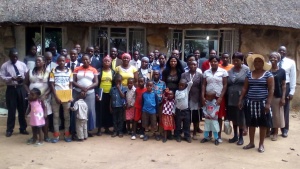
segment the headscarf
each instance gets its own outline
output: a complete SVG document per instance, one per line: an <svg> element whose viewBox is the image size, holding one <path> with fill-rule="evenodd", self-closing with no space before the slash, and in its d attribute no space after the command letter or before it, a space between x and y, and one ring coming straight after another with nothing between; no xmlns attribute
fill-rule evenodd
<svg viewBox="0 0 300 169"><path fill-rule="evenodd" d="M128 53L123 53L121 57L123 59L126 55L129 56L129 60L131 60L131 55Z"/></svg>
<svg viewBox="0 0 300 169"><path fill-rule="evenodd" d="M111 62L112 62L112 58L108 55L107 55L103 58L103 62L106 58L107 59Z"/></svg>

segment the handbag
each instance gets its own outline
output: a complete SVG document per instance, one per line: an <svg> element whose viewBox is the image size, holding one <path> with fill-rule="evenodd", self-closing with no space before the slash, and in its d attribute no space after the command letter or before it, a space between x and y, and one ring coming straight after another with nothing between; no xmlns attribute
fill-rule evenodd
<svg viewBox="0 0 300 169"><path fill-rule="evenodd" d="M224 123L224 130L225 134L230 135L232 132L232 127L229 120L225 120Z"/></svg>

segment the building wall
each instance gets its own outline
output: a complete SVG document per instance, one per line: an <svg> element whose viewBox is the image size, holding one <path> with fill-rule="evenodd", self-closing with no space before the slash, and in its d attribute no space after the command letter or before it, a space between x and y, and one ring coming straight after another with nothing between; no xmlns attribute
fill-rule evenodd
<svg viewBox="0 0 300 169"><path fill-rule="evenodd" d="M241 52L246 53L250 52L258 53L263 55L267 58L269 54L273 51L277 51L279 46L283 45L287 47L287 56L295 60L297 67L297 87L300 83L300 30L285 30L263 29L241 29L241 44L240 48ZM299 87L296 90L292 104L293 107L299 109L300 107L300 94L299 96L300 91Z"/></svg>

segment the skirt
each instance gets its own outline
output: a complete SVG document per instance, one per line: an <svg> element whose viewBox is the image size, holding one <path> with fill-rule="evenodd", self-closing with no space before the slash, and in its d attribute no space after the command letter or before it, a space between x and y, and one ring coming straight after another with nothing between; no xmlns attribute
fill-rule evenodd
<svg viewBox="0 0 300 169"><path fill-rule="evenodd" d="M220 130L219 124L217 120L207 119L205 119L204 131L206 131L219 132Z"/></svg>
<svg viewBox="0 0 300 169"><path fill-rule="evenodd" d="M228 106L227 108L227 112L226 116L228 120L233 122L234 125L243 126L245 125L245 118L244 111L239 109L238 107L234 106Z"/></svg>
<svg viewBox="0 0 300 169"><path fill-rule="evenodd" d="M244 110L246 122L246 125L249 127L267 127L271 128L272 126L272 117L271 113L265 113L265 100L258 101L250 100L247 99L244 103Z"/></svg>
<svg viewBox="0 0 300 169"><path fill-rule="evenodd" d="M162 114L161 119L161 124L160 124L164 130L174 130L175 128L175 123L173 115L170 115Z"/></svg>
<svg viewBox="0 0 300 169"><path fill-rule="evenodd" d="M273 128L283 128L285 127L284 114L283 106L280 106L280 100L282 99L273 97L271 105L272 115Z"/></svg>
<svg viewBox="0 0 300 169"><path fill-rule="evenodd" d="M225 96L224 98L223 96L222 101L220 105L218 116L218 118L222 118L226 116L226 105Z"/></svg>
<svg viewBox="0 0 300 169"><path fill-rule="evenodd" d="M108 93L103 93L102 100L100 102L100 112L97 113L100 114L100 119L98 119L102 122L100 122L100 126L97 127L101 127L108 128L113 126L113 120L112 113L110 111L110 94Z"/></svg>
<svg viewBox="0 0 300 169"><path fill-rule="evenodd" d="M134 118L134 112L135 108L134 107L130 107L132 108L126 109L125 118L127 120L133 120Z"/></svg>

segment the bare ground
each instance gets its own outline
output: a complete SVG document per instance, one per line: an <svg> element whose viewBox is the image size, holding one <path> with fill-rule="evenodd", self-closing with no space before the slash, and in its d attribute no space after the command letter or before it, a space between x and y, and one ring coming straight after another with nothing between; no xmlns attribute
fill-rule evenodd
<svg viewBox="0 0 300 169"><path fill-rule="evenodd" d="M284 168L292 169L300 168L300 137L299 133L300 125L300 116L293 114L291 116L291 124L288 138L279 137L278 141L274 142L267 138L265 142L265 153L257 153L258 139L258 130L255 137L256 149L245 150L235 144L229 144L227 140L231 137L222 133L224 142L217 146L212 142L202 144L198 141L203 138L203 135L198 135L198 140L191 143L184 142L178 143L174 140L163 143L160 141L156 141L152 138L146 142L139 139L132 141L128 135L122 138L112 138L107 135L93 137L82 143L76 142L67 143L62 140L55 144L45 142L43 146L37 147L30 145L26 145L26 140L31 136L26 136L18 134L18 126L16 126L14 134L9 138L5 138L6 121L6 117L0 117L0 169L69 169L86 168L84 169L97 168L120 168L124 169L129 168L131 169L136 168L170 168L174 169L179 168L223 168L221 169L234 168L246 169L259 168L271 169ZM245 145L249 140L248 135L245 139Z"/></svg>

